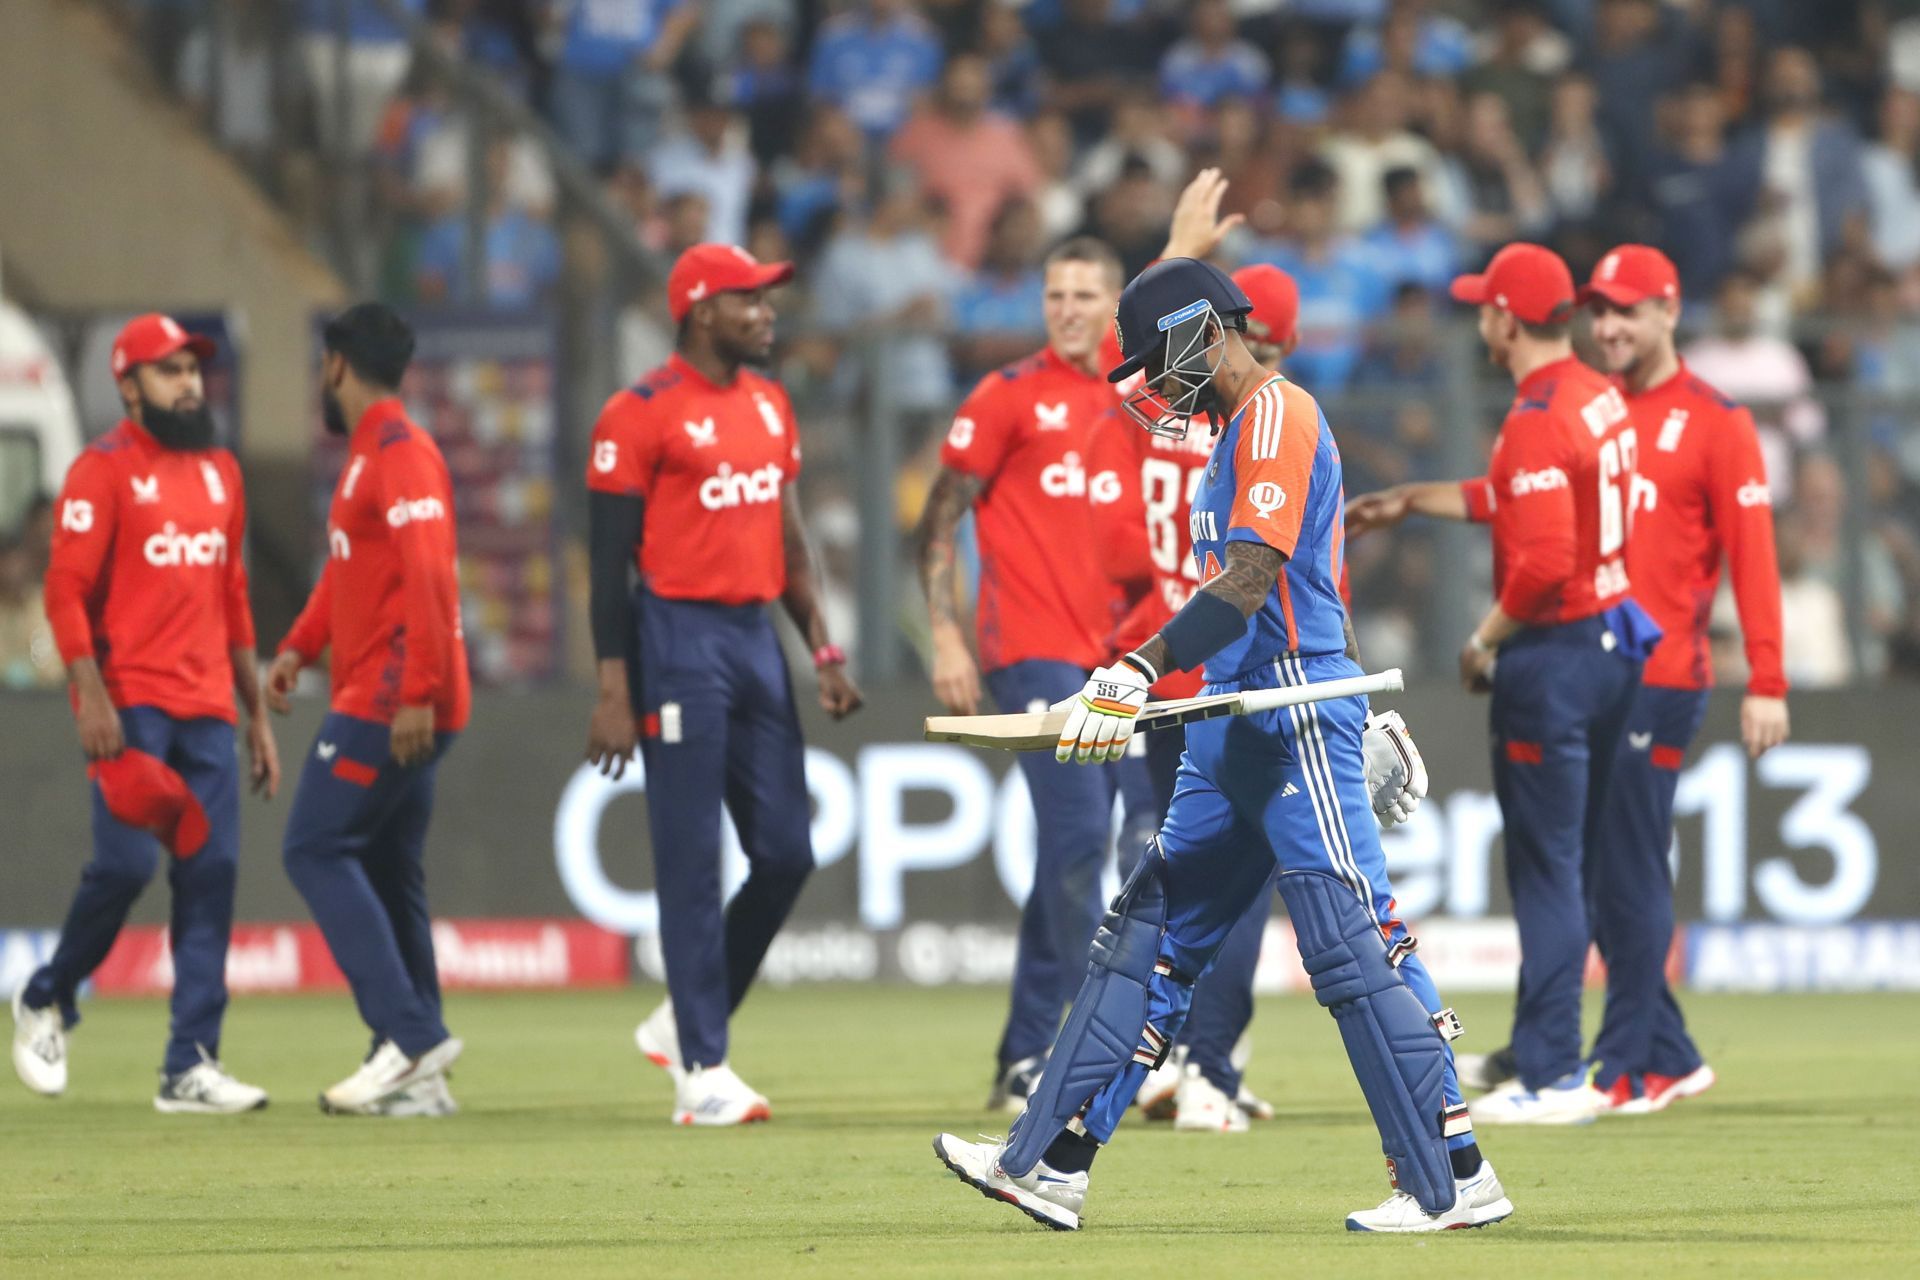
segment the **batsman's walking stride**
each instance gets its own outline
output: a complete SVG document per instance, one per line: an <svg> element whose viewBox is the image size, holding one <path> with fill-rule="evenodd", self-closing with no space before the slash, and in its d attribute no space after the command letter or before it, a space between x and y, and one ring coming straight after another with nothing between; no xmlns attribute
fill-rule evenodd
<svg viewBox="0 0 1920 1280"><path fill-rule="evenodd" d="M161 841L170 850L171 1029L154 1106L168 1113L229 1113L265 1107L267 1093L228 1076L217 1059L228 996L225 975L239 854L239 772L235 749L235 694L246 708L253 788L271 797L280 781L275 744L262 710L243 550L245 504L241 473L232 453L214 446L214 428L203 390L202 366L215 347L162 314L130 320L115 341L110 359L127 416L72 464L61 492L45 589L47 616L64 664L92 787L93 856L82 875L53 955L14 995L13 1065L26 1087L49 1097L65 1091L68 1074L66 1032L79 1021L75 990L106 958L129 912L158 867Z"/></svg>
<svg viewBox="0 0 1920 1280"><path fill-rule="evenodd" d="M862 703L821 612L796 488L801 459L799 429L783 387L744 365L765 361L773 343L775 312L766 292L793 276L789 263L762 263L733 245L701 244L684 251L668 277L669 309L680 329L675 352L664 365L608 401L596 423L587 471L592 572L591 613L600 692L589 730L587 759L619 779L638 741L643 763L669 997L634 1032L638 1048L675 1081L675 1123L721 1127L770 1119L770 1105L729 1066L729 1024L814 866L802 738L787 664L765 605L779 599L811 650L822 710L840 719ZM735 823L750 872L722 913L721 828L722 805Z"/></svg>
<svg viewBox="0 0 1920 1280"><path fill-rule="evenodd" d="M1403 769L1370 782L1364 756L1365 698L1354 697L1190 726L1168 819L1105 916L1078 996L1025 1112L1002 1142L936 1137L935 1154L964 1181L1055 1229L1079 1228L1093 1159L1182 1027L1197 980L1256 894L1266 891L1275 871L1315 993L1334 1016L1381 1136L1395 1190L1379 1207L1348 1215L1350 1230L1408 1232L1480 1226L1506 1218L1513 1209L1478 1146L1454 1077L1448 1042L1458 1031L1394 910L1369 794L1405 791L1411 776ZM1124 752L1148 692L1164 671L1206 665L1209 692L1292 686L1360 674L1348 651L1346 612L1338 591L1343 548L1340 457L1313 397L1252 360L1241 333L1252 304L1234 282L1210 264L1177 257L1152 266L1124 290L1116 319L1124 360L1109 376L1117 381L1144 367L1147 381L1125 404L1150 431L1183 434L1196 416L1224 424L1189 517L1202 586L1153 638L1092 676L1073 703L1056 758L1094 764Z"/></svg>
<svg viewBox="0 0 1920 1280"><path fill-rule="evenodd" d="M351 307L323 328L322 405L326 430L348 438L349 453L328 509L328 557L310 598L283 641L269 674L269 698L283 712L301 669L331 649L331 703L301 772L283 843L283 861L349 984L359 1013L372 1034L372 1049L355 1072L319 1095L322 1109L332 1114L445 1115L456 1109L444 1075L463 1047L444 1025L425 886L424 855L438 763L467 721L471 697L457 582L454 496L446 463L432 438L408 418L397 392L414 349L413 333L391 308L371 303Z"/></svg>

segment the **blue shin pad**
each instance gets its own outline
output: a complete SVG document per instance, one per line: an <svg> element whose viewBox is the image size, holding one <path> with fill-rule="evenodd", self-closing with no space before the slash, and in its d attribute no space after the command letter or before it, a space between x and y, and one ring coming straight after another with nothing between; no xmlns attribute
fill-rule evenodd
<svg viewBox="0 0 1920 1280"><path fill-rule="evenodd" d="M1032 1170L1053 1141L1097 1094L1114 1093L1116 1080L1138 1064L1140 1074L1163 1061L1176 1029L1149 1026L1150 988L1157 965L1176 980L1174 985L1190 1000L1191 980L1175 974L1159 960L1167 903L1162 875L1165 862L1156 844L1152 844L1111 905L1092 943L1087 973L1027 1107L1010 1131L999 1162L1006 1172L1018 1177ZM1175 1020L1184 1016L1184 1001L1176 1000Z"/></svg>
<svg viewBox="0 0 1920 1280"><path fill-rule="evenodd" d="M1285 873L1278 877L1303 960L1319 1002L1333 1013L1355 1073L1379 1131L1396 1186L1414 1196L1427 1213L1445 1212L1455 1203L1455 1183L1444 1135L1447 1104L1442 1091L1448 1050L1428 1012L1389 959L1388 946L1378 926L1350 887L1323 874Z"/></svg>

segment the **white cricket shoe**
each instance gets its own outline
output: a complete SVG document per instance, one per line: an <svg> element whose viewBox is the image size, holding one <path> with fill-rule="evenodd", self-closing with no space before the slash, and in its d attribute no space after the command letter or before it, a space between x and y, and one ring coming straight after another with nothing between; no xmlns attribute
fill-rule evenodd
<svg viewBox="0 0 1920 1280"><path fill-rule="evenodd" d="M1186 1045L1176 1045L1161 1066L1150 1071L1136 1094L1135 1103L1149 1120L1166 1120L1175 1116L1176 1097L1182 1080L1182 1072L1186 1059Z"/></svg>
<svg viewBox="0 0 1920 1280"><path fill-rule="evenodd" d="M676 1021L671 1000L661 1002L635 1030L634 1039L639 1051L653 1064L667 1071L677 1087L686 1073L683 1064Z"/></svg>
<svg viewBox="0 0 1920 1280"><path fill-rule="evenodd" d="M14 1027L12 1043L12 1059L15 1071L23 1084L36 1093L49 1097L61 1095L66 1087L68 1076L66 1037L63 1017L56 1005L34 1010L24 1005L25 983L16 990L12 1000Z"/></svg>
<svg viewBox="0 0 1920 1280"><path fill-rule="evenodd" d="M386 1098L372 1104L365 1114L387 1118L442 1117L453 1115L460 1110L450 1090L446 1073L442 1073L418 1080Z"/></svg>
<svg viewBox="0 0 1920 1280"><path fill-rule="evenodd" d="M171 1075L164 1075L153 1102L156 1111L167 1114L235 1114L266 1108L269 1100L266 1090L239 1081L226 1072L220 1063L201 1050L201 1062L186 1071Z"/></svg>
<svg viewBox="0 0 1920 1280"><path fill-rule="evenodd" d="M423 1079L443 1073L459 1056L464 1046L459 1038L449 1037L416 1058L410 1058L391 1040L383 1041L352 1075L323 1092L319 1099L320 1109L330 1114L370 1114L371 1107Z"/></svg>
<svg viewBox="0 0 1920 1280"><path fill-rule="evenodd" d="M1456 1201L1452 1208L1439 1214L1428 1214L1410 1193L1398 1190L1375 1209L1357 1211L1346 1218L1347 1230L1357 1232L1412 1233L1477 1228L1493 1224L1511 1215L1514 1210L1490 1163L1483 1159L1478 1171L1468 1179L1456 1179Z"/></svg>
<svg viewBox="0 0 1920 1280"><path fill-rule="evenodd" d="M1548 1086L1533 1091L1516 1082L1476 1098L1469 1105L1469 1114L1474 1124L1505 1125L1587 1125L1608 1108L1607 1096L1592 1086L1585 1072L1575 1072Z"/></svg>
<svg viewBox="0 0 1920 1280"><path fill-rule="evenodd" d="M676 1104L672 1122L682 1125L709 1126L728 1126L767 1121L772 1117L768 1100L745 1084L725 1062L712 1067L696 1067L685 1072L676 1084Z"/></svg>
<svg viewBox="0 0 1920 1280"><path fill-rule="evenodd" d="M1250 1131L1250 1119L1231 1098L1204 1076L1197 1065L1189 1063L1184 1069L1176 1094L1174 1128L1178 1132L1243 1133Z"/></svg>
<svg viewBox="0 0 1920 1280"><path fill-rule="evenodd" d="M1062 1173L1051 1168L1042 1160L1027 1174L1016 1179L999 1168L998 1158L1002 1145L999 1141L968 1142L943 1132L933 1142L934 1153L948 1169L986 1196L1010 1204L1044 1226L1063 1231L1079 1229L1089 1181L1088 1172Z"/></svg>

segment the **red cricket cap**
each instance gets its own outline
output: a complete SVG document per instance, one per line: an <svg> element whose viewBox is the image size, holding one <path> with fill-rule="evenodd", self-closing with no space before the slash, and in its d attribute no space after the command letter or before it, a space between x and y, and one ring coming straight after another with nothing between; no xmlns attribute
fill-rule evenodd
<svg viewBox="0 0 1920 1280"><path fill-rule="evenodd" d="M1254 306L1248 317L1248 336L1257 342L1282 346L1292 339L1296 329L1299 307L1298 285L1286 271L1269 264L1257 264L1240 269L1231 276Z"/></svg>
<svg viewBox="0 0 1920 1280"><path fill-rule="evenodd" d="M200 802L177 772L150 754L129 747L113 758L93 762L88 773L99 785L108 811L122 823L149 831L160 838L178 859L196 855L209 839L210 823Z"/></svg>
<svg viewBox="0 0 1920 1280"><path fill-rule="evenodd" d="M1649 298L1679 299L1680 290L1676 267L1666 255L1656 248L1638 244L1625 244L1612 249L1596 265L1588 283L1579 289L1577 299L1584 306L1596 295L1618 306L1631 306Z"/></svg>
<svg viewBox="0 0 1920 1280"><path fill-rule="evenodd" d="M1559 255L1540 245L1522 242L1506 245L1494 256L1484 273L1456 276L1449 291L1454 299L1467 304L1496 306L1528 324L1545 324L1570 312L1576 298L1571 272Z"/></svg>
<svg viewBox="0 0 1920 1280"><path fill-rule="evenodd" d="M669 313L677 325L694 303L717 293L755 290L785 283L794 277L792 262L762 263L743 248L716 243L703 243L691 247L681 254L670 271L667 283Z"/></svg>
<svg viewBox="0 0 1920 1280"><path fill-rule="evenodd" d="M116 378L124 376L136 365L164 359L183 349L191 351L203 361L210 360L216 349L214 342L205 336L191 334L170 317L160 313L148 313L129 320L115 340L111 353L112 371Z"/></svg>

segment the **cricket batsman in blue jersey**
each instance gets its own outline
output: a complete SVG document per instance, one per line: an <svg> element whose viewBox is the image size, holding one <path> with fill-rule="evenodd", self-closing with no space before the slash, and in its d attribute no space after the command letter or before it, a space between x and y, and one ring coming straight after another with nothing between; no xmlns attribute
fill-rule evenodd
<svg viewBox="0 0 1920 1280"><path fill-rule="evenodd" d="M1347 1215L1350 1231L1421 1232L1484 1226L1510 1216L1513 1207L1477 1146L1447 1044L1459 1031L1394 910L1370 792L1406 788L1406 770L1369 777L1363 741L1368 702L1357 696L1190 725L1167 819L1107 912L1091 951L1086 976L1027 1108L1003 1141L970 1142L941 1133L934 1152L963 1181L1054 1229L1079 1229L1093 1159L1112 1134L1147 1073L1162 1062L1185 1021L1194 988L1234 924L1275 876L1318 1000L1332 1012L1382 1141L1394 1191L1380 1206ZM1124 753L1149 689L1164 672L1205 666L1208 694L1301 685L1358 675L1338 586L1343 548L1341 463L1330 430L1313 397L1253 359L1242 336L1251 303L1227 275L1203 261L1173 257L1148 268L1123 291L1115 321L1124 360L1109 376L1116 382L1144 370L1145 383L1123 403L1150 432L1180 434L1201 417L1220 430L1189 517L1201 588L1151 639L1092 675L1072 705L1056 757L1090 765Z"/></svg>

